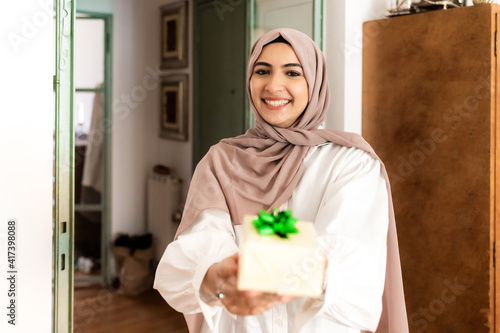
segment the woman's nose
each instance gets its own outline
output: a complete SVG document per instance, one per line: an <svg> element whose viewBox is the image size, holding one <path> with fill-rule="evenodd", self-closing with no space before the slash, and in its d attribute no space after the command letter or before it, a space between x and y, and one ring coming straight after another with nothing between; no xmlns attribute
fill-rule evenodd
<svg viewBox="0 0 500 333"><path fill-rule="evenodd" d="M271 75L265 87L265 90L271 93L275 93L278 92L283 91L283 83L280 78L279 75Z"/></svg>

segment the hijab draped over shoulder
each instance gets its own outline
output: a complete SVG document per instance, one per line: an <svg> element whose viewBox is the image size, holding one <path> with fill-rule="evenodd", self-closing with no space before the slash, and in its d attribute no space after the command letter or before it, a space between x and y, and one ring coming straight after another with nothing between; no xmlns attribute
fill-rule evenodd
<svg viewBox="0 0 500 333"><path fill-rule="evenodd" d="M373 150L362 137L357 134L319 128L324 120L330 99L330 94L324 55L314 42L307 35L292 29L282 28L270 31L257 40L251 50L247 68L247 93L254 116L254 126L241 136L222 140L211 148L197 166L192 179L181 223L177 232L176 237L182 234L195 220L198 214L207 209L221 209L229 213L232 223L236 225L242 223L243 216L247 214L255 215L262 209L269 209L280 206L290 198L304 171L303 161L310 147L329 142L348 147L354 147L364 150L375 159L380 160ZM280 36L290 44L302 66L309 90L309 103L300 117L289 128L281 128L270 125L260 116L253 104L250 92L250 81L255 63L265 46ZM386 171L381 162L381 173L386 179L390 205L386 278L383 300L383 313L377 332L392 333L408 332L395 223L389 184Z"/></svg>

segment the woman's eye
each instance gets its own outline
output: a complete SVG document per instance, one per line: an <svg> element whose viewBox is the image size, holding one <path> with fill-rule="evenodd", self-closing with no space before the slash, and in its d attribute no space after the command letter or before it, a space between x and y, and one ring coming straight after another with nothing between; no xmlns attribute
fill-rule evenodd
<svg viewBox="0 0 500 333"><path fill-rule="evenodd" d="M288 71L287 74L289 76L295 77L300 76L301 76L301 73L296 71Z"/></svg>
<svg viewBox="0 0 500 333"><path fill-rule="evenodd" d="M269 71L264 69L257 69L255 72L255 74L260 75L264 75L269 74Z"/></svg>

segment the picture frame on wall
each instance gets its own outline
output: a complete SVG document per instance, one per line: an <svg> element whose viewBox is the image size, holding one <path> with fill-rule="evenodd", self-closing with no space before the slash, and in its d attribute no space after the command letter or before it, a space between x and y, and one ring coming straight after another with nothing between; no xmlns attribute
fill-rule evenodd
<svg viewBox="0 0 500 333"><path fill-rule="evenodd" d="M160 137L162 138L182 141L186 141L188 138L188 103L189 99L188 92L188 74L178 74L161 77L160 108Z"/></svg>
<svg viewBox="0 0 500 333"><path fill-rule="evenodd" d="M167 69L187 67L188 63L188 41L187 26L188 22L187 9L187 1L181 1L166 5L161 7L161 69Z"/></svg>

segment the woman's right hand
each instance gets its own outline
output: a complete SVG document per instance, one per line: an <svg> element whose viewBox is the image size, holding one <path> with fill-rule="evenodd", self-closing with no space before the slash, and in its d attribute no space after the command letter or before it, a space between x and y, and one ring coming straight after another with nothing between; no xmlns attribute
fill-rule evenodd
<svg viewBox="0 0 500 333"><path fill-rule="evenodd" d="M237 289L238 257L237 253L209 267L202 282L201 287L205 293L217 296L217 292L220 292L225 296L221 298L221 302L229 312L238 315L255 315L260 314L272 308L277 303L287 303L295 298L291 296L284 296L256 291L241 291Z"/></svg>

